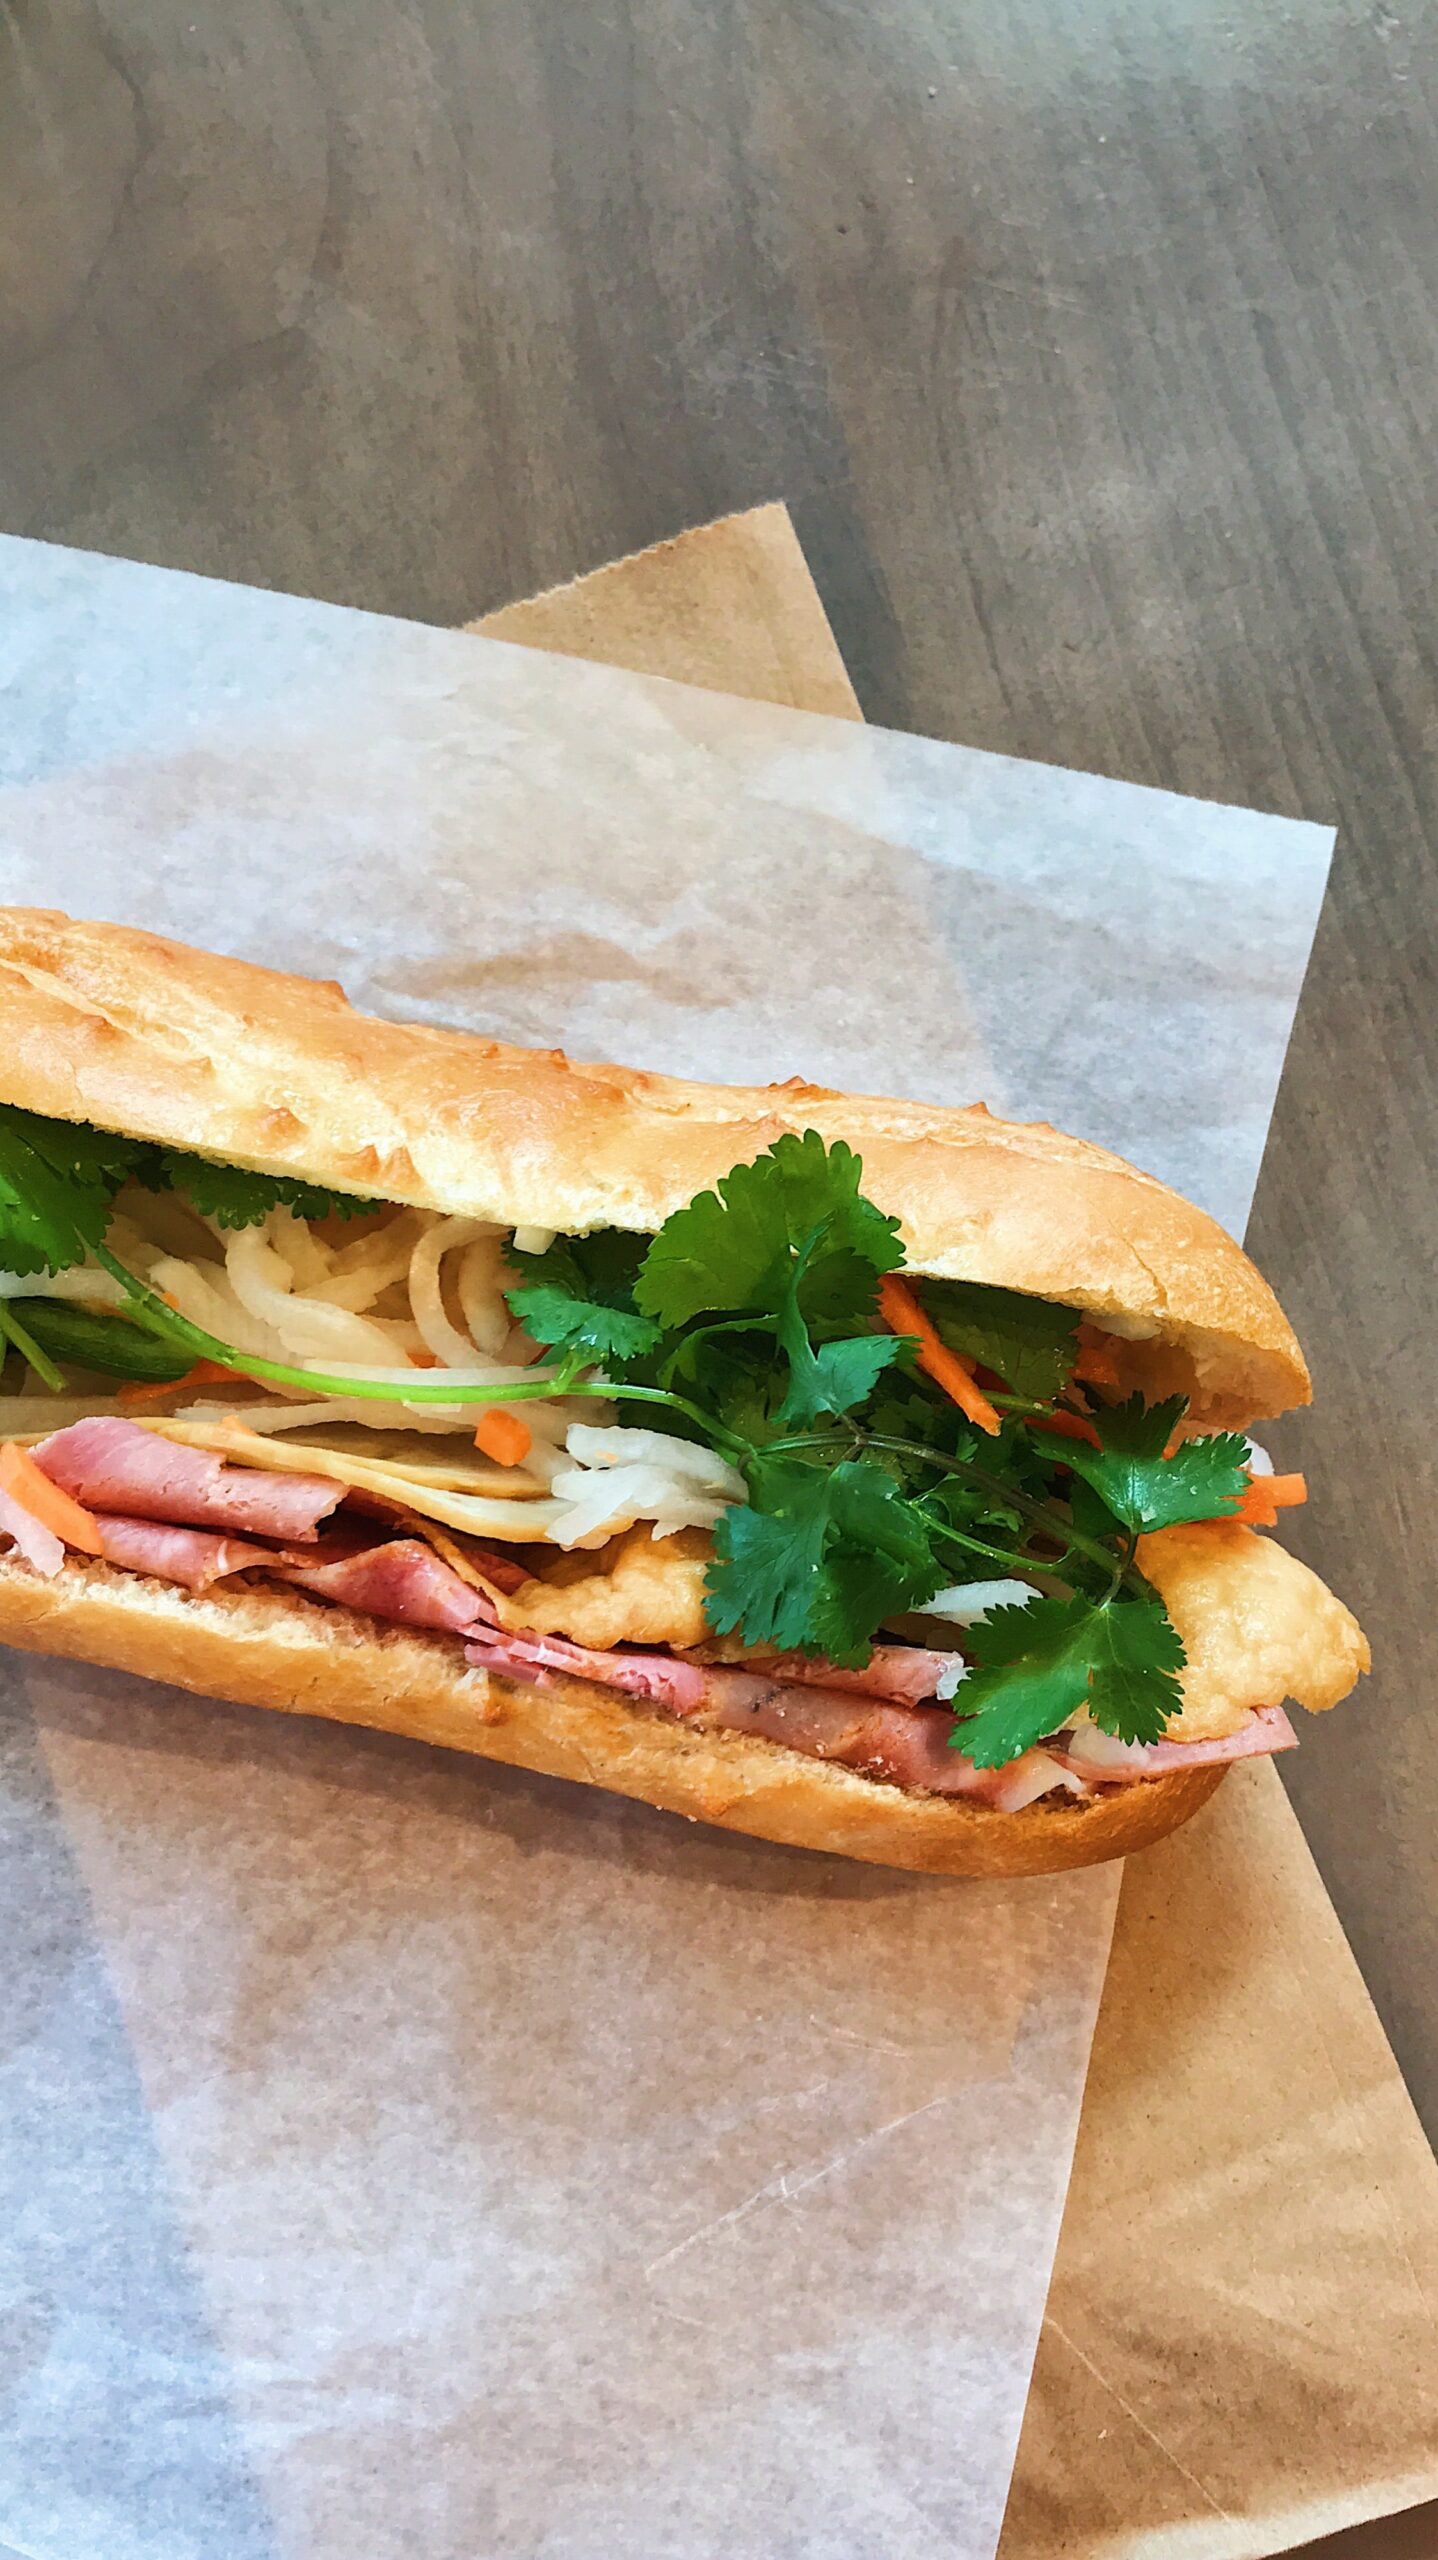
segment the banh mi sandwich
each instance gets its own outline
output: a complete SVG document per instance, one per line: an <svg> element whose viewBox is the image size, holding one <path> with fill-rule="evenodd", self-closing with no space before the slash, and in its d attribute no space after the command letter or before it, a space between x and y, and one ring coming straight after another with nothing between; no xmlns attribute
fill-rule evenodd
<svg viewBox="0 0 1438 2560"><path fill-rule="evenodd" d="M1310 1395L1303 1357L1270 1289L1210 1218L1115 1156L1046 1127L791 1084L755 1090L700 1085L355 1014L340 991L114 927L0 909L0 1640L173 1681L202 1694L384 1728L611 1789L713 1824L883 1863L959 1875L1038 1873L1127 1853L1186 1820L1239 1758L1292 1745L1287 1705L1334 1706L1369 1659L1349 1611L1269 1533L1304 1484L1272 1473L1247 1428Z"/></svg>

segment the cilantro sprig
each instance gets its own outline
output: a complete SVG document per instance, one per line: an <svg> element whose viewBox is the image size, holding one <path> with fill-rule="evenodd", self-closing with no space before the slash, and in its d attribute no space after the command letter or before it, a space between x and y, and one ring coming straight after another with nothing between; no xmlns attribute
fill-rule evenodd
<svg viewBox="0 0 1438 2560"><path fill-rule="evenodd" d="M85 1259L102 1241L116 1193L129 1172L136 1153L133 1143L83 1124L47 1119L13 1106L0 1107L0 1268L21 1276L58 1273Z"/></svg>
<svg viewBox="0 0 1438 2560"><path fill-rule="evenodd" d="M1042 1597L1022 1607L1002 1607L967 1631L966 1644L974 1663L959 1695L954 1743L981 1767L1001 1766L1067 1724L1083 1707L1105 1731L1130 1744L1157 1742L1181 1701L1177 1675L1183 1666L1183 1647L1156 1592L1140 1596L1111 1596L1094 1603L1079 1595Z"/></svg>
<svg viewBox="0 0 1438 2560"><path fill-rule="evenodd" d="M898 1225L864 1196L859 1157L813 1131L787 1136L677 1211L651 1240L611 1231L557 1240L541 1255L508 1247L510 1308L551 1360L505 1384L416 1376L403 1401L454 1406L573 1395L642 1405L658 1426L709 1442L742 1470L747 1498L720 1516L705 1596L710 1624L760 1650L806 1653L858 1668L885 1623L923 1607L955 1573L979 1567L1035 1586L1027 1606L1000 1610L965 1632L970 1668L956 1703L954 1741L982 1766L1000 1766L1083 1712L1125 1742L1156 1741L1179 1703L1183 1648L1159 1598L1135 1565L1138 1538L1165 1525L1230 1515L1247 1483L1246 1449L1238 1435L1180 1439L1184 1402L1086 1404L1090 1440L1044 1431L1049 1407L1073 1388L1079 1321L1073 1310L976 1284L924 1281L923 1303L942 1339L992 1377L1004 1418L998 1437L980 1436L914 1362L917 1348L878 1320L879 1279L904 1261ZM274 1385L394 1401L394 1382L328 1374L243 1353L184 1318L123 1266L105 1241L114 1200L125 1181L176 1191L225 1229L254 1224L278 1204L307 1217L362 1214L368 1202L0 1107L0 1270L33 1280L90 1259L121 1284L127 1316L109 1322L147 1336L158 1372L199 1356ZM25 1327L0 1297L0 1329L28 1356L78 1356L129 1353L99 1340L94 1317Z"/></svg>
<svg viewBox="0 0 1438 2560"><path fill-rule="evenodd" d="M372 1198L317 1186L293 1177L271 1176L216 1163L206 1158L172 1149L138 1149L133 1174L148 1189L170 1188L181 1194L200 1214L212 1218L223 1229L233 1231L260 1224L274 1207L284 1206L301 1218L314 1221L332 1215L345 1220L373 1212L378 1203Z"/></svg>
<svg viewBox="0 0 1438 2560"><path fill-rule="evenodd" d="M128 1179L151 1191L174 1190L223 1228L233 1230L260 1223L275 1206L286 1206L305 1219L366 1214L379 1205L372 1199L321 1188L290 1177L267 1176L77 1123L45 1118L14 1106L0 1105L0 1270L21 1276L58 1273L85 1260L103 1241L116 1195Z"/></svg>
<svg viewBox="0 0 1438 2560"><path fill-rule="evenodd" d="M656 1348L661 1338L661 1326L635 1310L634 1288L645 1253L644 1240L610 1229L585 1238L558 1238L542 1253L522 1252L510 1243L505 1256L521 1281L507 1291L510 1308L536 1343L582 1354L589 1360L631 1362Z"/></svg>
<svg viewBox="0 0 1438 2560"><path fill-rule="evenodd" d="M1248 1446L1241 1435L1231 1432L1184 1440L1169 1454L1169 1442L1187 1407L1180 1396L1149 1407L1137 1396L1102 1412L1100 1447L1092 1447L1080 1441L1065 1441L1064 1462L1092 1488L1113 1519L1137 1534L1220 1516L1241 1497L1248 1479Z"/></svg>

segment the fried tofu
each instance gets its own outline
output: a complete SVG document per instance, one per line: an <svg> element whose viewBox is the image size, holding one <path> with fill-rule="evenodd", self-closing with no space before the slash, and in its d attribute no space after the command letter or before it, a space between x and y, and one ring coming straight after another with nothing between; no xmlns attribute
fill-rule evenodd
<svg viewBox="0 0 1438 2560"><path fill-rule="evenodd" d="M1188 1664L1181 1676L1183 1711L1168 1727L1167 1740L1184 1742L1223 1738L1239 1730L1251 1709L1293 1699L1313 1713L1330 1709L1346 1696L1370 1662L1369 1647L1355 1619L1313 1571L1275 1540L1236 1523L1210 1522L1161 1530L1139 1541L1138 1568L1159 1592L1184 1644Z"/></svg>
<svg viewBox="0 0 1438 2560"><path fill-rule="evenodd" d="M557 1557L554 1566L507 1595L491 1594L496 1616L507 1630L560 1634L581 1645L602 1650L624 1642L683 1649L701 1644L708 1632L703 1607L705 1570L714 1550L708 1532L692 1529L656 1539L642 1523L612 1540L602 1549Z"/></svg>

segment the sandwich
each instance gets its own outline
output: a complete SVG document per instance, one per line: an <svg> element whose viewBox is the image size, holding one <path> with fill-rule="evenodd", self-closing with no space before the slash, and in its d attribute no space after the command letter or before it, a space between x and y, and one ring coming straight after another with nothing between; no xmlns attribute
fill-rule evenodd
<svg viewBox="0 0 1438 2560"><path fill-rule="evenodd" d="M43 910L1 909L0 930L0 1642L170 1681L204 1696L367 1725L610 1790L713 1825L892 1866L966 1877L1046 1873L1138 1850L1192 1815L1238 1759L1293 1746L1288 1708L1330 1709L1368 1666L1367 1644L1349 1612L1271 1532L1307 1488L1270 1467L1250 1427L1310 1398L1305 1360L1271 1290L1231 1237L1149 1174L1047 1126L789 1084L722 1088L357 1015L340 989Z"/></svg>

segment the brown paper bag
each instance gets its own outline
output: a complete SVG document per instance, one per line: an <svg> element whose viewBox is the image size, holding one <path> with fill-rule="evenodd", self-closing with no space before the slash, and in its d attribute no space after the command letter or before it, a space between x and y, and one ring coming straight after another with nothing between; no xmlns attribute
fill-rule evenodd
<svg viewBox="0 0 1438 2560"><path fill-rule="evenodd" d="M1276 1772L1265 1763L1238 1769L1194 1825L1135 1863L1126 1875L1063 2230L999 2560L1251 2560L1438 2493L1438 2171ZM822 712L861 715L786 511L774 505L701 529L473 625L488 635Z"/></svg>

